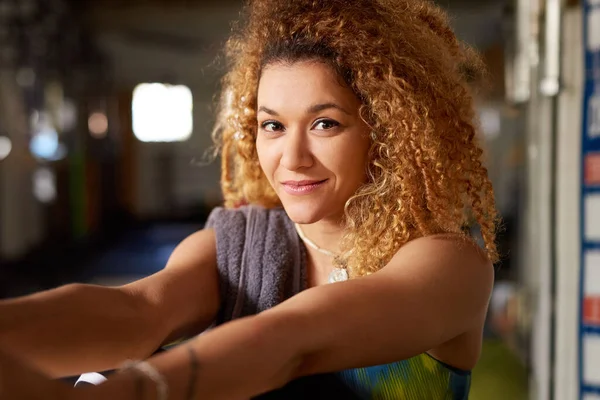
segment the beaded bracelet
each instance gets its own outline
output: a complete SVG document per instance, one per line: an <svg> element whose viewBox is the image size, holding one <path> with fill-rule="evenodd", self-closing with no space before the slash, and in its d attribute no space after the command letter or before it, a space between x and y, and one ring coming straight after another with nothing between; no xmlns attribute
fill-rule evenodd
<svg viewBox="0 0 600 400"><path fill-rule="evenodd" d="M155 383L157 391L157 400L168 400L168 385L166 380L162 374L158 372L158 370L146 361L137 361L133 362L126 362L120 371L126 371L131 370L143 376L148 378Z"/></svg>

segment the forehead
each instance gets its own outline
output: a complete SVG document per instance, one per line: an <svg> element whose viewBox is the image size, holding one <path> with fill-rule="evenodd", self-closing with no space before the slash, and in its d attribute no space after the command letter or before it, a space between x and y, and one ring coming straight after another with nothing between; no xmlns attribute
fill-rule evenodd
<svg viewBox="0 0 600 400"><path fill-rule="evenodd" d="M346 86L333 68L325 63L318 61L300 61L292 63L280 62L269 64L264 68L259 83L257 98L259 106L266 106L270 108L282 108L311 105L327 102L334 102L352 109L360 105L358 100L352 91Z"/></svg>

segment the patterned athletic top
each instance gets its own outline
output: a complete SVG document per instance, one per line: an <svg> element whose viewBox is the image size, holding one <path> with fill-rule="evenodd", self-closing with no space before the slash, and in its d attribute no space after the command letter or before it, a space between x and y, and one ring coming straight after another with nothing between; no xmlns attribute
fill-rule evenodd
<svg viewBox="0 0 600 400"><path fill-rule="evenodd" d="M347 370L331 374L326 374L302 378L290 383L283 388L255 398L265 400L337 399L354 400L467 400L470 388L471 376L470 372L457 370L438 361L426 354L422 354L415 357L392 364Z"/></svg>
<svg viewBox="0 0 600 400"><path fill-rule="evenodd" d="M343 371L337 374L348 387L362 399L420 399L467 400L470 386L471 376L470 372L458 370L446 365L425 353L410 359L391 364Z"/></svg>

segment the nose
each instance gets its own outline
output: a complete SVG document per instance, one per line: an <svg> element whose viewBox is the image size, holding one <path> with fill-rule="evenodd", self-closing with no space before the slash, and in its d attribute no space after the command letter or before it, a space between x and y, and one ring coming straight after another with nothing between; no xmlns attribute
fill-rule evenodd
<svg viewBox="0 0 600 400"><path fill-rule="evenodd" d="M288 129L288 130L284 138L284 143L280 163L283 167L291 171L295 171L302 168L306 168L312 166L313 162L313 158L308 141L308 137L304 131L300 129Z"/></svg>

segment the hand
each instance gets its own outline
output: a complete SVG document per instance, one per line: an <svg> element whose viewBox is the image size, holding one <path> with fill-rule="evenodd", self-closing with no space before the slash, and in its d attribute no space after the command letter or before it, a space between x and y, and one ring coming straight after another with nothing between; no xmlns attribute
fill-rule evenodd
<svg viewBox="0 0 600 400"><path fill-rule="evenodd" d="M0 351L0 400L12 400L16 399L29 400L73 400L74 390L66 384L62 382L54 380L35 369L27 365L22 361L11 355Z"/></svg>

